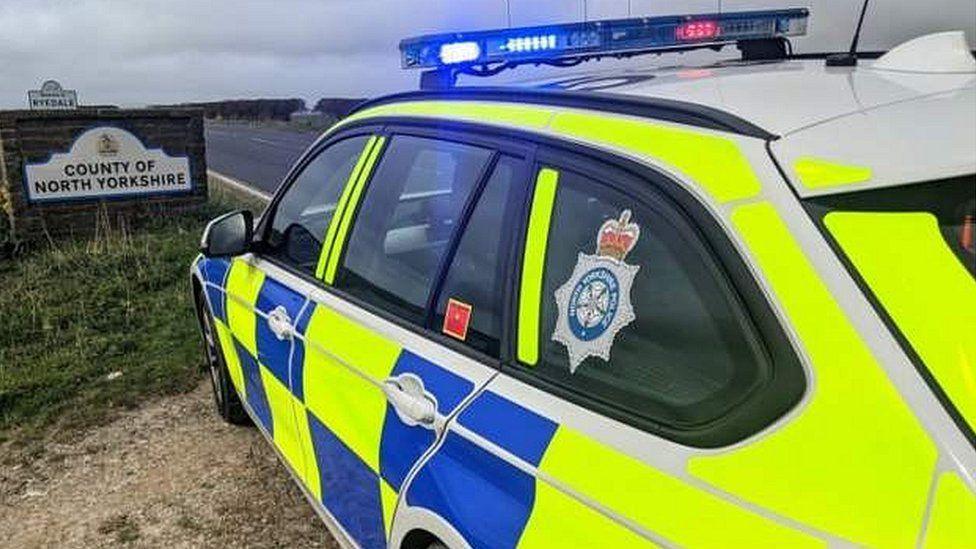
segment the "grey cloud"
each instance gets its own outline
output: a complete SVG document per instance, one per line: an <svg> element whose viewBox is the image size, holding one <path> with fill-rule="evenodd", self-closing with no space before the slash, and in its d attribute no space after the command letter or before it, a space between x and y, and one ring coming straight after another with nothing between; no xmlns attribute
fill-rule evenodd
<svg viewBox="0 0 976 549"><path fill-rule="evenodd" d="M397 45L400 37L427 32L506 24L503 0L424 0L404 1L356 0L223 1L171 0L164 2L95 0L83 2L4 0L0 8L0 107L22 106L25 91L47 78L57 78L80 92L82 102L130 104L240 96L303 96L311 100L322 95L356 95L373 94L414 85L417 75L400 72Z"/></svg>
<svg viewBox="0 0 976 549"><path fill-rule="evenodd" d="M312 100L324 95L363 96L415 87L418 74L400 70L397 45L400 38L424 33L537 24L650 14L706 12L803 5L812 9L811 38L797 40L798 51L821 51L846 47L858 3L823 0L171 0L0 0L0 108L23 108L26 90L51 77L79 91L82 103L139 104L253 96L297 96ZM887 47L921 33L963 27L972 37L976 6L972 0L873 0L863 39L868 49ZM528 76L532 70L521 70L495 81Z"/></svg>

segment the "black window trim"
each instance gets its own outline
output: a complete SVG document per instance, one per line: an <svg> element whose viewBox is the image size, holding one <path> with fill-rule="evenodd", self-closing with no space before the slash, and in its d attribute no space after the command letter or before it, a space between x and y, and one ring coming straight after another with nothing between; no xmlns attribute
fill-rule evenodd
<svg viewBox="0 0 976 549"><path fill-rule="evenodd" d="M506 291L501 359L496 359L433 329L412 323L270 257L260 256L339 298L445 347L563 399L644 431L691 447L716 448L727 446L748 438L776 423L801 401L809 386L807 375L788 332L788 325L780 319L745 260L723 228L703 204L669 175L631 159L587 145L521 130L473 122L400 116L386 116L351 122L335 133L315 144L290 172L266 210L271 211L290 184L299 168L312 155L332 142L361 133L370 133L387 137L395 133L423 136L437 136L481 146L492 146L498 152L523 158L531 169L537 162L537 150L543 147L572 154L581 159L613 166L642 180L654 183L656 190L672 201L699 233L703 244L711 250L717 263L726 271L758 331L760 340L772 357L772 375L767 386L748 400L761 406L735 407L729 415L693 431L676 430L611 410L600 410L570 393L534 377L530 378L510 363L515 357L517 295L531 192L525 192L522 213L512 230L517 236L510 252L512 269ZM767 404L762 420L749 420L747 412ZM530 190L535 186L535 171L530 169L525 182Z"/></svg>
<svg viewBox="0 0 976 549"><path fill-rule="evenodd" d="M728 254L717 253L715 242L716 235L704 235L702 216L708 216L705 226L714 225L714 231L722 231L700 204L701 216L689 216L686 206L661 189L661 185L676 184L667 176L652 169L635 171L626 169L618 159L610 163L590 155L557 147L542 147L536 159L536 169L545 166L578 173L633 198L644 207L668 209L670 215L680 217L693 234L687 235L699 243L703 252L708 255L738 302L739 312L751 326L750 335L764 360L760 366L761 382L737 397L724 414L707 423L688 427L669 425L648 418L572 388L539 377L532 373L532 368L522 365L512 358L503 363L503 372L592 411L676 442L706 448L726 446L755 434L781 417L800 400L805 389L805 373L784 332L779 341L770 342L769 326L757 319L756 300L748 300L743 291L742 271L738 276L727 267L732 254L738 255L730 241L726 246ZM791 377L775 374L784 369L793 373L792 391L783 391L782 381L791 381ZM628 181L621 182L612 175L616 172L626 174ZM770 410L762 410L770 400L776 405ZM781 364L785 358L794 363L784 368ZM687 191L673 189L688 196L688 200L693 200ZM767 315L775 318L773 311L768 308ZM741 268L749 272L740 257ZM765 303L757 285L755 291ZM514 349L510 349L510 356L514 358Z"/></svg>

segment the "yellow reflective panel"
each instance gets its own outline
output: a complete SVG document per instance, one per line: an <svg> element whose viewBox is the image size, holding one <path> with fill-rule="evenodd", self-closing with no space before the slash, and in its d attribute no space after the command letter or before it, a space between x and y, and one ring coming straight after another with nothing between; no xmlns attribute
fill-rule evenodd
<svg viewBox="0 0 976 549"><path fill-rule="evenodd" d="M976 429L976 282L949 247L941 234L937 219L930 213L843 212L837 211L828 214L823 221L846 255L969 425Z"/></svg>
<svg viewBox="0 0 976 549"><path fill-rule="evenodd" d="M343 120L342 124L371 117L388 116L412 116L441 117L500 125L533 128L543 128L548 122L553 112L549 107L472 101L422 101L420 102L407 102L382 105L357 113Z"/></svg>
<svg viewBox="0 0 976 549"><path fill-rule="evenodd" d="M311 494L315 496L315 501L321 501L321 486L320 475L309 423L307 409L303 403L297 399L293 399L293 406L295 417L295 425L300 441L305 466L302 480Z"/></svg>
<svg viewBox="0 0 976 549"><path fill-rule="evenodd" d="M348 320L325 307L318 306L313 313L306 334L306 346L303 373L305 403L310 411L369 466L378 474L380 445L386 410L386 398L378 384L390 375L400 351L398 346ZM371 382L317 348L317 344L374 380Z"/></svg>
<svg viewBox="0 0 976 549"><path fill-rule="evenodd" d="M934 549L971 549L976 547L976 495L966 487L961 479L954 473L947 473L940 475L931 514L925 536L924 547Z"/></svg>
<svg viewBox="0 0 976 549"><path fill-rule="evenodd" d="M921 524L928 490L937 457L936 448L819 277L773 206L765 202L735 208L731 219L783 307L815 371L811 399L799 415L777 429L745 445L718 454L695 457L689 461L689 472L743 499L851 541L872 546L906 546L914 543Z"/></svg>
<svg viewBox="0 0 976 549"><path fill-rule="evenodd" d="M222 321L214 318L214 324L221 349L228 371L231 380L236 390L243 400L245 396L245 386L243 380L243 372L230 330Z"/></svg>
<svg viewBox="0 0 976 549"><path fill-rule="evenodd" d="M794 170L803 185L808 188L815 189L859 183L870 180L872 176L872 170L866 167L846 165L830 162L816 158L805 157L797 159L794 163Z"/></svg>
<svg viewBox="0 0 976 549"><path fill-rule="evenodd" d="M226 288L227 297L226 302L226 313L230 329L239 342L253 357L257 357L256 332L257 323L255 308L257 297L266 275L261 271L238 258L233 260L227 277Z"/></svg>
<svg viewBox="0 0 976 549"><path fill-rule="evenodd" d="M367 162L377 137L372 135L368 140L346 182L329 223L316 268L316 278L322 279L325 273L328 257L335 240L336 233L342 217L343 212L364 164Z"/></svg>
<svg viewBox="0 0 976 549"><path fill-rule="evenodd" d="M574 430L560 426L544 455L539 468L557 480L679 546L724 548L744 546L795 547L823 546L823 541L742 508L666 474L622 453L599 443ZM585 514L575 513L576 518L596 525L599 521ZM552 502L551 498L542 500L543 504L565 508L564 504ZM563 522L547 525L551 528L568 527ZM542 512L549 513L553 510L544 507ZM548 520L547 515L538 521Z"/></svg>
<svg viewBox="0 0 976 549"><path fill-rule="evenodd" d="M379 451L387 400L379 387L357 375L344 366L320 351L309 346L306 350L303 372L305 402L309 410L373 470L379 472Z"/></svg>
<svg viewBox="0 0 976 549"><path fill-rule="evenodd" d="M304 480L305 465L304 458L305 452L302 446L302 438L296 427L294 412L294 405L297 401L288 388L281 384L275 376L261 364L259 368L262 383L265 390L273 424L272 430L274 443L295 474Z"/></svg>
<svg viewBox="0 0 976 549"><path fill-rule="evenodd" d="M519 549L562 547L611 547L615 548L638 547L657 547L654 543L577 500L559 491L541 480L537 480L533 509L518 544Z"/></svg>
<svg viewBox="0 0 976 549"><path fill-rule="evenodd" d="M589 141L598 141L604 144L661 160L679 170L704 189L719 203L755 196L760 190L761 186L748 161L734 141L725 137L637 120L618 118L602 115L565 112L556 115L550 125L550 129Z"/></svg>
<svg viewBox="0 0 976 549"><path fill-rule="evenodd" d="M401 350L398 344L371 330L324 306L317 305L312 315L306 335L312 337L313 341L322 346L347 364L351 365L377 382L381 382L389 376Z"/></svg>
<svg viewBox="0 0 976 549"><path fill-rule="evenodd" d="M422 101L382 105L356 114L346 119L343 123L379 116L418 116L447 118L529 129L549 129L577 139L613 147L658 159L680 170L718 201L723 202L751 197L759 192L761 185L735 141L715 134L633 119L627 119L604 113L557 111L550 107L467 101Z"/></svg>
<svg viewBox="0 0 976 549"><path fill-rule="evenodd" d="M384 524L386 539L389 540L398 496L396 491L380 476L380 492Z"/></svg>
<svg viewBox="0 0 976 549"><path fill-rule="evenodd" d="M533 197L523 258L519 304L518 331L518 359L527 364L534 365L538 361L539 321L543 275L551 217L557 189L558 172L548 168L544 168L539 171Z"/></svg>
<svg viewBox="0 0 976 549"><path fill-rule="evenodd" d="M385 137L377 137L357 178L342 212L342 217L329 253L329 257L325 275L325 283L333 284L348 231L362 195L366 182L370 177L376 161L383 147Z"/></svg>

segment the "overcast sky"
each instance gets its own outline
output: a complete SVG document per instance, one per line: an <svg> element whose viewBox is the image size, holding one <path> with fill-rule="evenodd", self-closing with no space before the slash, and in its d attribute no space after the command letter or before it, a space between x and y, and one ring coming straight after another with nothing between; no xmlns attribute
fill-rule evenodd
<svg viewBox="0 0 976 549"><path fill-rule="evenodd" d="M811 38L799 41L799 50L844 49L850 35L859 0L496 0L0 0L0 108L24 108L28 89L37 89L43 80L53 78L79 93L80 103L132 105L239 97L300 97L312 102L322 96L367 96L416 87L418 73L399 70L398 41L403 37L424 33L549 23L612 17L740 10L759 7L804 6L812 8ZM976 3L972 0L873 0L865 30L865 49L888 47L905 38L930 31L963 28L972 42L976 19Z"/></svg>

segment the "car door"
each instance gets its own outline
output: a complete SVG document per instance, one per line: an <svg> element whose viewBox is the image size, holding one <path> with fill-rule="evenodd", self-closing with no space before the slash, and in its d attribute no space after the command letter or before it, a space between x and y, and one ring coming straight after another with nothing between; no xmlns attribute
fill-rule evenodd
<svg viewBox="0 0 976 549"><path fill-rule="evenodd" d="M723 499L688 476L684 465L690 456L733 444L767 426L797 402L804 388L803 371L758 291L750 286L743 262L716 250L730 248L720 231L678 186L650 170L627 171L582 154L541 150L522 247L514 333L501 372L451 421L442 442L414 475L398 517L426 509L451 526L436 533L447 542L482 547L546 546L729 545L758 542L787 547L814 540L753 509Z"/></svg>
<svg viewBox="0 0 976 549"><path fill-rule="evenodd" d="M497 372L501 333L500 289L471 288L466 294L458 291L450 305L436 301L450 265L469 256L459 252L465 227L482 222L476 207L485 189L526 177L525 153L500 154L495 143L453 133L414 129L398 131L379 138L359 178L342 201L343 212L333 231L333 244L321 275L327 286L311 291L312 302L296 322L301 351L296 353L292 364L301 364L307 422L310 430L309 454L314 456L320 479L318 495L325 510L349 538L364 547L385 547L400 490L414 466L437 441L449 417Z"/></svg>
<svg viewBox="0 0 976 549"><path fill-rule="evenodd" d="M285 183L286 189L271 209L264 236L254 244L255 252L232 260L226 279L226 317L232 342L225 344L232 378L239 393L259 428L266 434L289 467L306 486L314 489L318 485L314 462L305 455L309 433L305 423L301 379L292 368L292 357L298 351L294 342L295 323L309 302L298 275L313 277L318 265L326 232L340 195L372 138L368 133L331 141L308 156Z"/></svg>

